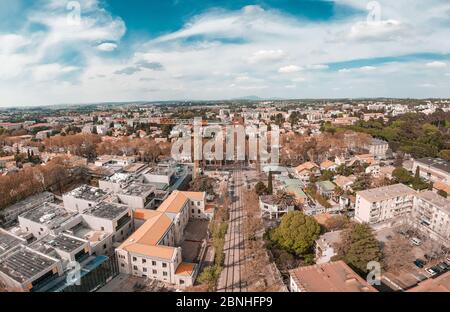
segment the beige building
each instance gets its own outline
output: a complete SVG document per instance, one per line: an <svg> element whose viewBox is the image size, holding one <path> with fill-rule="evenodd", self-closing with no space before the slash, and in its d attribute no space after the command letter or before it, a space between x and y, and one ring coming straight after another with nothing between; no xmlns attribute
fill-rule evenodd
<svg viewBox="0 0 450 312"><path fill-rule="evenodd" d="M180 246L183 238L184 230L190 219L205 218L205 193L175 191L166 199L156 211L139 209L135 211L136 225L143 224L116 250L119 266L119 270L123 273L141 277L147 277L183 287L189 287L194 283L198 270L198 265L194 263L184 263L182 259L182 250Z"/></svg>
<svg viewBox="0 0 450 312"><path fill-rule="evenodd" d="M358 192L356 198L355 215L356 221L374 224L384 222L411 212L413 205L413 200L416 193L414 190L402 184L397 184Z"/></svg>
<svg viewBox="0 0 450 312"><path fill-rule="evenodd" d="M414 226L434 240L439 241L447 247L450 247L450 199L445 198L431 191L424 191L426 192L418 193L414 200L414 204L412 212Z"/></svg>

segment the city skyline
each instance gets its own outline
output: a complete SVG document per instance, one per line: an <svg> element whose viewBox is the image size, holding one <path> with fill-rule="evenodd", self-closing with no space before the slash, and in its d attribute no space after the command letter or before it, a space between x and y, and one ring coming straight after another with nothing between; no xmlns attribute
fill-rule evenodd
<svg viewBox="0 0 450 312"><path fill-rule="evenodd" d="M5 0L0 5L0 58L2 65L0 69L0 107L37 106L70 103L183 100L223 100L247 97L272 98L369 98L373 97L412 98L450 98L448 86L450 79L450 46L445 40L448 32L450 4L440 0L433 0L425 4L420 1L380 1L376 2L348 0L326 1L170 1L163 3L152 1L137 1L132 5L113 0L53 1L17 1Z"/></svg>

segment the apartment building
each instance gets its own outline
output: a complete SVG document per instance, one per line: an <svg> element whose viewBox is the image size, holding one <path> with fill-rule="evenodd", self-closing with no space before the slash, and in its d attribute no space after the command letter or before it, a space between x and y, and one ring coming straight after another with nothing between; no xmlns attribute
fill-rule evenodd
<svg viewBox="0 0 450 312"><path fill-rule="evenodd" d="M290 286L289 288L291 292L378 292L375 288L369 284L356 273L346 264L342 261L336 261L338 262L333 262L302 267L289 271L290 277Z"/></svg>
<svg viewBox="0 0 450 312"><path fill-rule="evenodd" d="M141 277L147 277L183 287L193 286L198 269L198 265L194 263L184 263L182 259L182 250L180 246L183 238L184 230L190 219L201 218L205 217L205 193L187 192L174 191L160 206L156 211L139 209L135 211L136 224L143 224L116 250L119 266L119 270L123 273Z"/></svg>
<svg viewBox="0 0 450 312"><path fill-rule="evenodd" d="M425 179L432 182L440 182L450 186L450 162L439 158L421 158L423 159L414 160L413 167L413 172L417 172L416 171L419 166L420 176Z"/></svg>
<svg viewBox="0 0 450 312"><path fill-rule="evenodd" d="M397 184L358 192L356 198L355 215L356 221L372 224L382 223L411 212L413 205L413 200L416 193L414 190L402 184Z"/></svg>
<svg viewBox="0 0 450 312"><path fill-rule="evenodd" d="M386 141L375 138L373 138L371 142L367 147L368 151L369 149L369 154L375 157L375 158L384 159L388 156L387 155L389 149L389 145Z"/></svg>
<svg viewBox="0 0 450 312"><path fill-rule="evenodd" d="M426 191L417 194L414 199L414 204L412 212L412 222L414 226L431 238L442 243L447 247L450 247L450 200L439 195L431 191Z"/></svg>

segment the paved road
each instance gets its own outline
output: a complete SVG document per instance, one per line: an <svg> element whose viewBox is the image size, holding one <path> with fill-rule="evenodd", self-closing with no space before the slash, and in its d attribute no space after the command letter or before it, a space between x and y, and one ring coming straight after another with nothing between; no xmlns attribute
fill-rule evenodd
<svg viewBox="0 0 450 312"><path fill-rule="evenodd" d="M247 286L243 279L244 275L245 257L244 222L244 217L245 209L243 199L243 192L245 191L244 178L241 170L237 170L233 172L233 181L230 185L230 194L232 199L230 207L230 219L228 231L225 237L225 241L224 252L225 256L224 267L219 280L218 291L221 292L243 292L247 291Z"/></svg>

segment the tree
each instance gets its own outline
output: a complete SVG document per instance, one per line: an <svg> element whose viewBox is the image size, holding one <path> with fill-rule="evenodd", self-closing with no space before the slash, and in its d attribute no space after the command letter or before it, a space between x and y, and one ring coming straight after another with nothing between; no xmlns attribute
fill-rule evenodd
<svg viewBox="0 0 450 312"><path fill-rule="evenodd" d="M438 156L443 159L449 161L450 161L450 149L445 149L447 150L443 150L439 152Z"/></svg>
<svg viewBox="0 0 450 312"><path fill-rule="evenodd" d="M357 224L353 223L350 227L341 233L341 242L336 245L337 255L334 259L338 260L342 260L348 264L353 269L360 274L368 274L367 264L372 261L381 262L382 260L382 253L380 244L375 237L372 230L368 224Z"/></svg>
<svg viewBox="0 0 450 312"><path fill-rule="evenodd" d="M405 184L408 185L411 183L412 183L412 177L410 173L405 169L401 167L399 167L394 170L392 174L393 178L399 183Z"/></svg>
<svg viewBox="0 0 450 312"><path fill-rule="evenodd" d="M289 252L301 256L309 253L314 245L320 234L320 226L314 218L310 216L307 216L301 212L297 211L286 214L282 219L281 224L270 233L270 239L279 246Z"/></svg>
<svg viewBox="0 0 450 312"><path fill-rule="evenodd" d="M349 222L350 222L348 217L344 215L336 215L338 216L334 216L326 220L324 226L328 231L336 231L345 229L348 226Z"/></svg>
<svg viewBox="0 0 450 312"><path fill-rule="evenodd" d="M260 196L268 194L268 190L266 186L263 182L259 181L255 186L255 192L256 192L258 196Z"/></svg>
<svg viewBox="0 0 450 312"><path fill-rule="evenodd" d="M274 194L273 193L273 176L271 171L270 170L268 177L268 182L267 193L270 195Z"/></svg>
<svg viewBox="0 0 450 312"><path fill-rule="evenodd" d="M447 192L444 191L444 190L440 190L436 193L439 195L445 198L449 197L448 196Z"/></svg>
<svg viewBox="0 0 450 312"><path fill-rule="evenodd" d="M412 249L410 244L408 240L398 234L396 234L385 246L383 250L384 262L387 270L394 273L398 273L404 268L409 266L414 259L414 255L412 253Z"/></svg>

